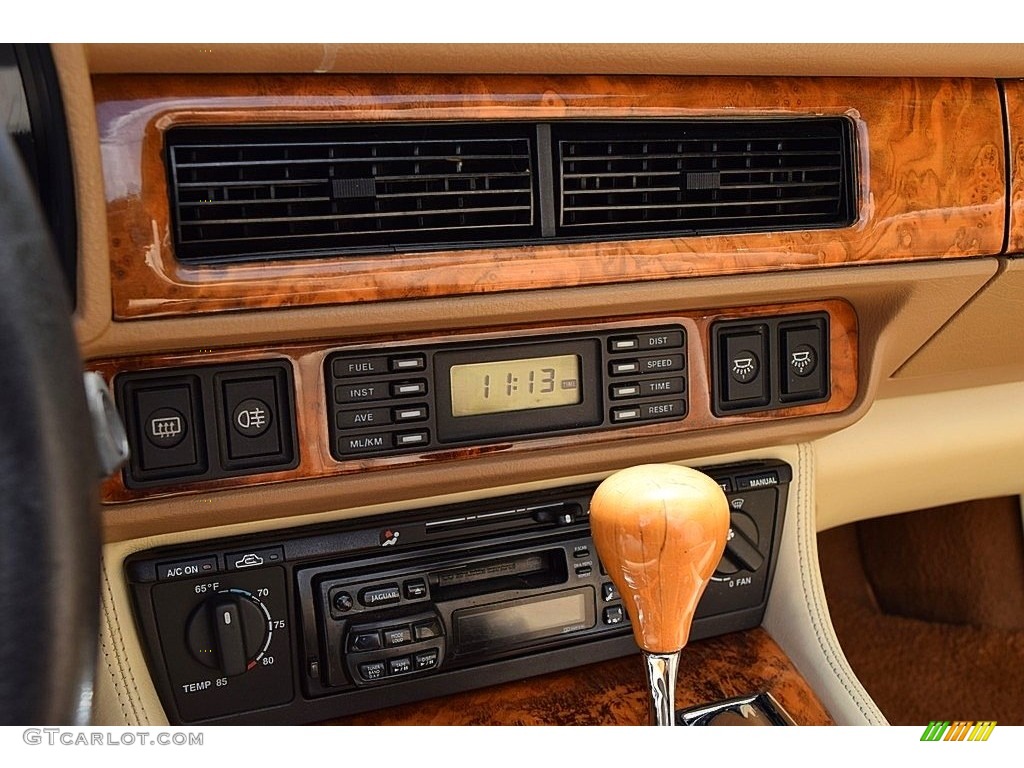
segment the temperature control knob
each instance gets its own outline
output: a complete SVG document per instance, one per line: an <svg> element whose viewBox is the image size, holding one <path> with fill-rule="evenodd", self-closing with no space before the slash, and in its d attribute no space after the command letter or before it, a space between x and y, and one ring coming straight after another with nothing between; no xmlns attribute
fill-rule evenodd
<svg viewBox="0 0 1024 768"><path fill-rule="evenodd" d="M187 644L194 657L205 666L218 669L226 676L240 675L255 666L271 644L272 624L269 612L263 603L251 593L243 590L230 589L216 593L197 607L189 618L186 631Z"/></svg>

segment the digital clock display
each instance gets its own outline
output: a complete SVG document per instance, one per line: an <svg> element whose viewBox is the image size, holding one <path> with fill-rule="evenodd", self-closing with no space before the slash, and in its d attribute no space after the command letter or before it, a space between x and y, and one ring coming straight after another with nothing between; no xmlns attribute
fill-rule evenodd
<svg viewBox="0 0 1024 768"><path fill-rule="evenodd" d="M456 417L473 416L579 404L582 398L580 378L581 369L580 358L576 355L561 355L456 365L450 368L452 415Z"/></svg>

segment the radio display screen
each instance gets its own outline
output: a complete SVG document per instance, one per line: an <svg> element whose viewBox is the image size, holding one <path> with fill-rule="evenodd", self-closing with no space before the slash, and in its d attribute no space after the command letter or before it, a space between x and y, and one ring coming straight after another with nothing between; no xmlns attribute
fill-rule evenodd
<svg viewBox="0 0 1024 768"><path fill-rule="evenodd" d="M462 654L517 645L523 642L553 636L563 635L594 627L593 592L587 588L573 592L524 600L517 600L482 608L459 611L454 614L457 648L457 653Z"/></svg>
<svg viewBox="0 0 1024 768"><path fill-rule="evenodd" d="M457 417L472 416L578 404L582 398L580 384L580 359L576 354L495 361L452 366L450 370L452 416Z"/></svg>

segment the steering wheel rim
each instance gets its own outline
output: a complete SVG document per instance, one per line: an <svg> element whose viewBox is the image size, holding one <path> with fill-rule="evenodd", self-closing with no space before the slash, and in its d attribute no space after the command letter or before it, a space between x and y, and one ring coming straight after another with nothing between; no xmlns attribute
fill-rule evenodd
<svg viewBox="0 0 1024 768"><path fill-rule="evenodd" d="M99 540L96 449L82 381L82 367L71 323L71 311L56 256L33 190L8 134L0 130L0 392L0 552L0 725L85 724L89 719L95 662L99 603Z"/></svg>

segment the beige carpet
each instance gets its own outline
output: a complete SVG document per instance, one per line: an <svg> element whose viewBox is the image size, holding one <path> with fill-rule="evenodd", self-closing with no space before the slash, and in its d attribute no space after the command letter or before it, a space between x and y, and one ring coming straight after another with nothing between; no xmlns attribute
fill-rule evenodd
<svg viewBox="0 0 1024 768"><path fill-rule="evenodd" d="M839 638L850 664L889 721L899 725L926 725L931 720L995 720L1002 724L1024 725L1024 563L1020 513L1015 499L999 499L918 512L838 528L819 535L819 554L830 612Z"/></svg>

